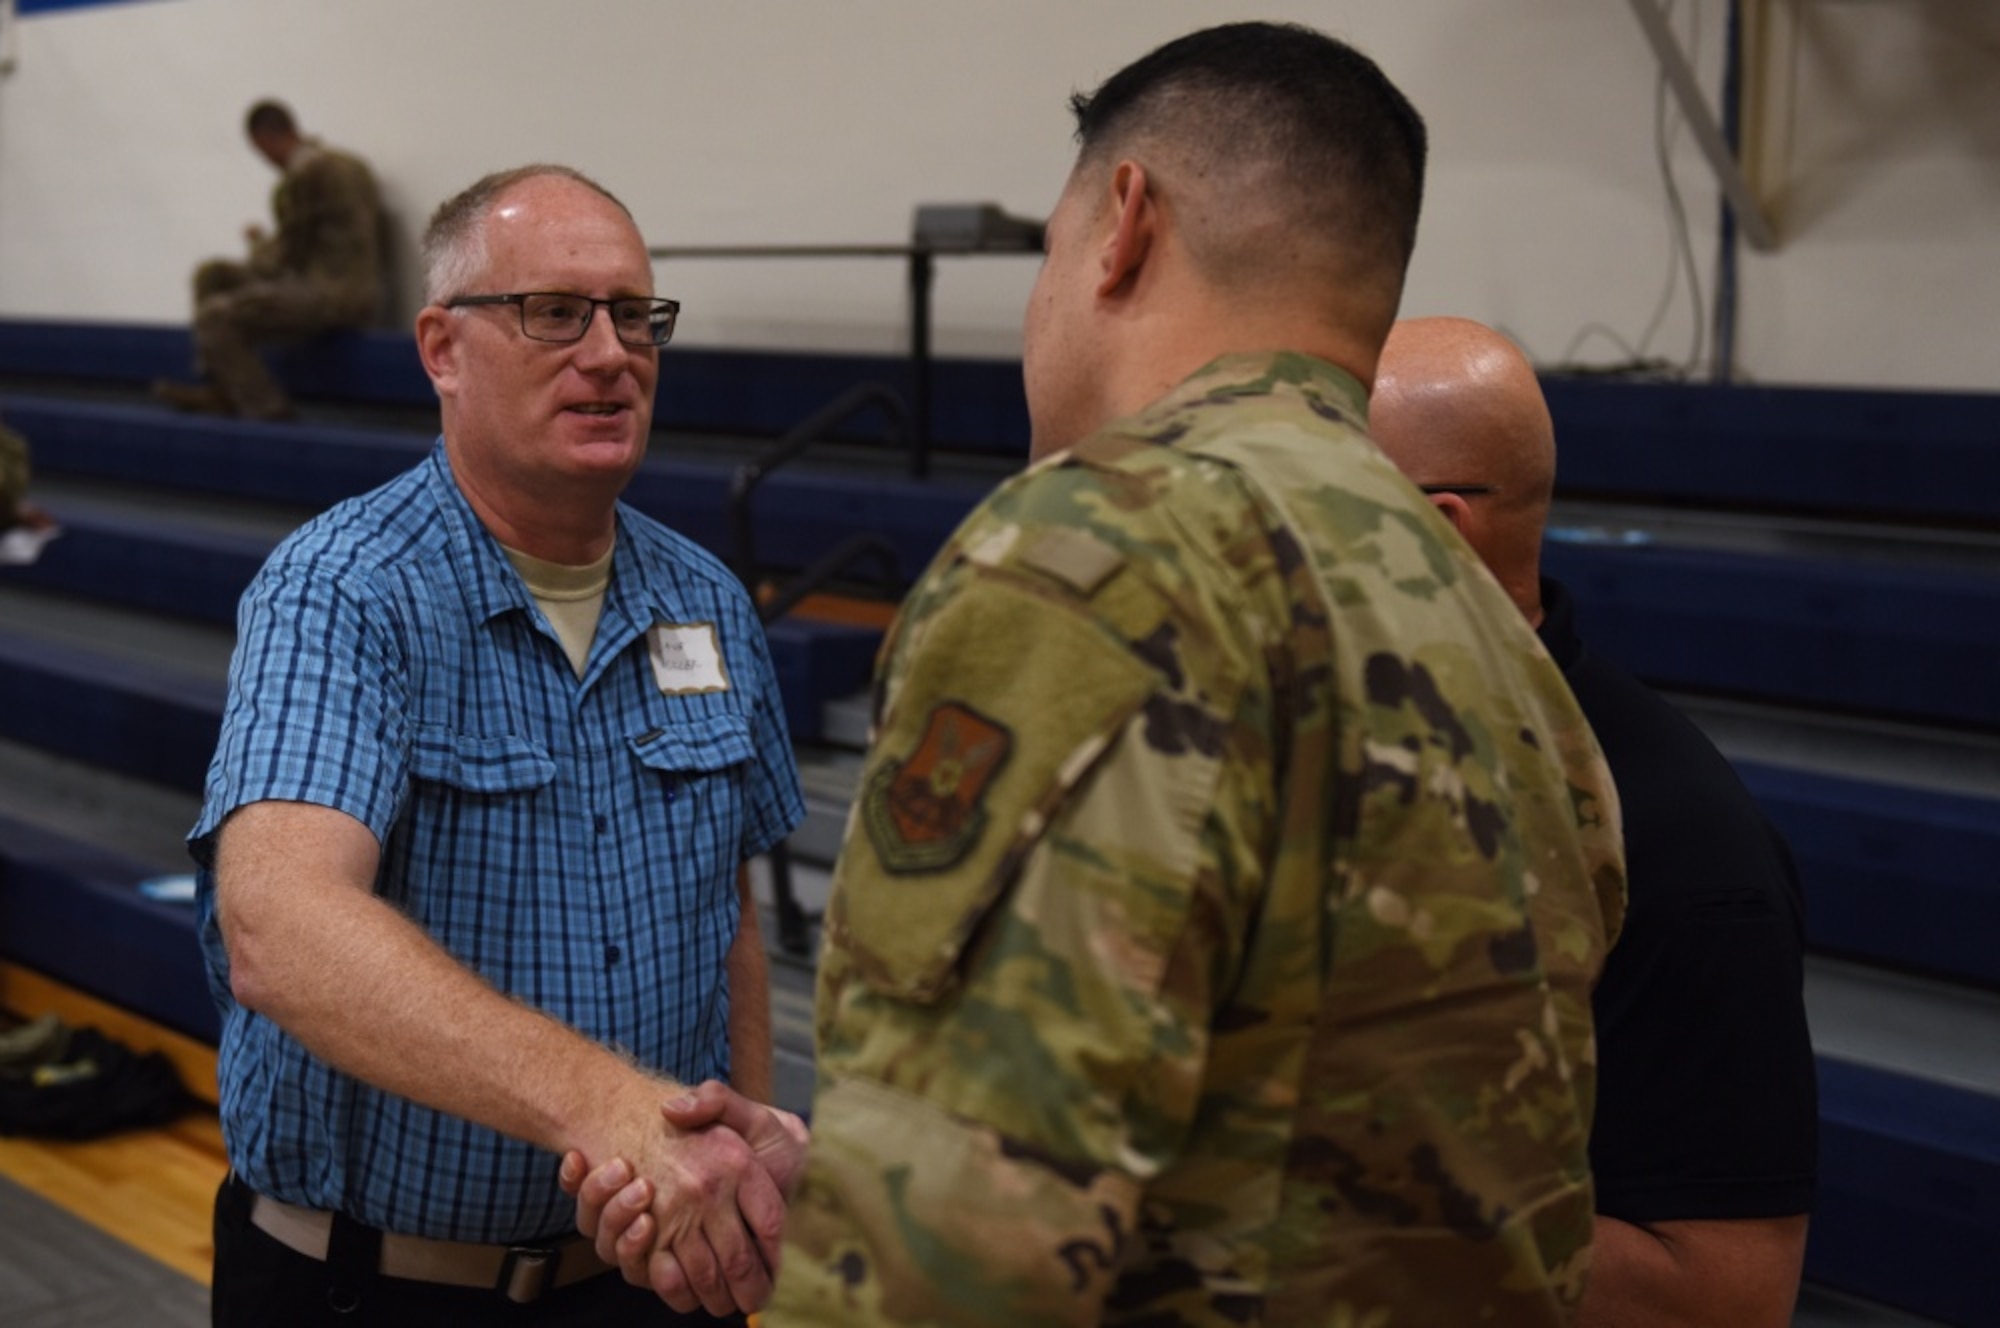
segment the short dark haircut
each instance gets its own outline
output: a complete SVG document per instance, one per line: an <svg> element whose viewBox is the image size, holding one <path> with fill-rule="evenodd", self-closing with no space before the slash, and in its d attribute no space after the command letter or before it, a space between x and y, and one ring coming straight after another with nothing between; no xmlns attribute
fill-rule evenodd
<svg viewBox="0 0 2000 1328"><path fill-rule="evenodd" d="M1169 42L1115 74L1093 93L1078 93L1071 98L1082 159L1118 150L1140 137L1160 136L1217 159L1262 157L1278 167L1314 216L1358 236L1372 236L1401 272L1413 250L1423 188L1428 136L1421 116L1372 60L1344 43L1301 25L1248 22L1212 27Z"/></svg>
<svg viewBox="0 0 2000 1328"><path fill-rule="evenodd" d="M245 122L246 135L254 136L270 133L297 135L296 122L290 108L274 98L257 101L248 111Z"/></svg>
<svg viewBox="0 0 2000 1328"><path fill-rule="evenodd" d="M489 173L439 205L432 215L420 240L420 253L424 272L426 301L434 304L459 293L485 261L484 237L481 226L497 200L515 186L536 178L551 177L569 180L598 193L631 218L630 209L606 188L576 169L551 163L537 163Z"/></svg>

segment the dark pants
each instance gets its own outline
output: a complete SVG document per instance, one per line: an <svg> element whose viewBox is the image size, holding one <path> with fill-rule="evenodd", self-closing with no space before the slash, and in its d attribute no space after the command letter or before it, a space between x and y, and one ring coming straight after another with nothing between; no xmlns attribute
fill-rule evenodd
<svg viewBox="0 0 2000 1328"><path fill-rule="evenodd" d="M231 260L210 260L195 271L193 331L198 367L244 417L280 418L292 408L288 396L261 356L260 347L269 344L297 342L331 330L363 326L370 320L373 292L335 291L293 275L259 273Z"/></svg>
<svg viewBox="0 0 2000 1328"><path fill-rule="evenodd" d="M456 1328L460 1325L547 1325L569 1328L684 1325L692 1328L744 1322L676 1313L647 1289L627 1286L615 1271L555 1290L531 1304L515 1304L496 1291L435 1285L390 1278L337 1278L332 1265L295 1252L249 1222L253 1194L232 1176L218 1192L214 1225L215 1260L212 1293L212 1322L216 1328L336 1328Z"/></svg>

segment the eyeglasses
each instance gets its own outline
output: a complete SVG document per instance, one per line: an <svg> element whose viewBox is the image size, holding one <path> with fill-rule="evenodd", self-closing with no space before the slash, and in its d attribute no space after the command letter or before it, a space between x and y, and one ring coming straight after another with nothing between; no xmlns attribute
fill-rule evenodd
<svg viewBox="0 0 2000 1328"><path fill-rule="evenodd" d="M586 334L598 306L607 308L618 340L629 346L647 348L663 346L671 340L680 306L677 300L640 297L598 299L567 293L541 292L533 293L460 296L444 302L444 308L455 309L472 306L516 305L523 334L533 340L557 343L577 342Z"/></svg>
<svg viewBox="0 0 2000 1328"><path fill-rule="evenodd" d="M1417 486L1424 495L1452 494L1463 496L1473 496L1490 495L1498 492L1497 486L1474 484L1428 484Z"/></svg>

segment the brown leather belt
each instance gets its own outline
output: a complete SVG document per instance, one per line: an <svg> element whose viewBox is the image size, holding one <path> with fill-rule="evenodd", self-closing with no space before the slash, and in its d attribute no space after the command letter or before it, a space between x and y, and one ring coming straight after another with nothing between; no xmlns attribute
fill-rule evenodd
<svg viewBox="0 0 2000 1328"><path fill-rule="evenodd" d="M611 1271L612 1266L599 1259L592 1244L580 1235L545 1244L497 1245L431 1239L385 1232L382 1237L380 1273L386 1277L443 1285L492 1289L515 1303L532 1303L551 1291ZM250 1222L294 1252L325 1262L331 1240L332 1214L255 1195L251 1209Z"/></svg>

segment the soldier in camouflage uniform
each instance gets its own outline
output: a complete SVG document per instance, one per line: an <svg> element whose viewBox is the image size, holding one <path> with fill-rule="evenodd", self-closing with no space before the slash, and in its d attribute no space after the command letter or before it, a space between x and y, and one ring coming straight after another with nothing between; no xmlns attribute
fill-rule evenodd
<svg viewBox="0 0 2000 1328"><path fill-rule="evenodd" d="M331 330L365 326L377 316L382 295L381 220L378 187L367 164L301 135L287 107L266 100L250 109L245 128L256 150L283 173L272 195L275 235L252 228L248 261L213 259L198 267L193 278L195 346L206 382L195 384L157 383L156 394L183 409L264 419L290 418L292 406L259 355L259 345L304 338Z"/></svg>
<svg viewBox="0 0 2000 1328"><path fill-rule="evenodd" d="M820 970L813 1138L766 1324L1552 1326L1566 1322L1586 1276L1592 1209L1585 1145L1594 1082L1588 992L1623 910L1617 807L1599 752L1552 663L1489 574L1365 436L1367 385L1398 301L1416 220L1425 137L1420 119L1370 61L1318 33L1251 23L1214 29L1163 47L1077 103L1083 152L1055 214L1027 325L1026 372L1038 464L993 495L956 534L909 598L883 653L874 744L836 878Z"/></svg>

